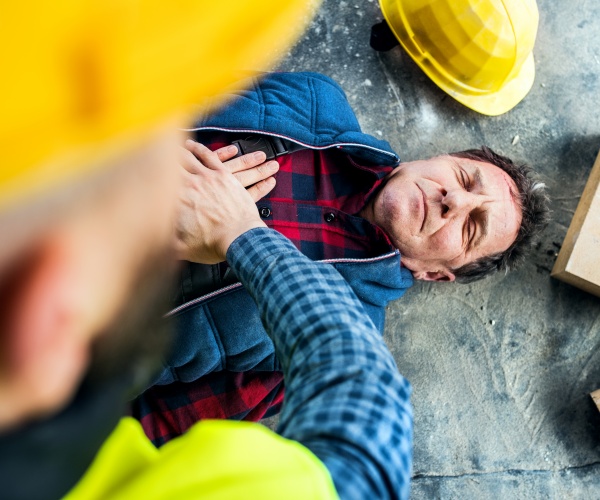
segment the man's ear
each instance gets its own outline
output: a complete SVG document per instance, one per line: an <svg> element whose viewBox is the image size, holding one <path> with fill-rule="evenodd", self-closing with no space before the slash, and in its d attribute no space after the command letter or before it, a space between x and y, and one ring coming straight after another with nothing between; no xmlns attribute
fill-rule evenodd
<svg viewBox="0 0 600 500"><path fill-rule="evenodd" d="M449 270L444 269L437 271L420 271L413 273L413 277L418 280L428 281L447 282L451 282L455 281L455 275Z"/></svg>
<svg viewBox="0 0 600 500"><path fill-rule="evenodd" d="M0 397L3 407L0 411L0 430L60 408L69 400L83 375L88 361L88 345L80 330L81 311L77 266L69 252L55 242L39 245L35 251L21 258L19 265L8 281L3 284L1 296L5 299L2 309L2 368L0 372Z"/></svg>

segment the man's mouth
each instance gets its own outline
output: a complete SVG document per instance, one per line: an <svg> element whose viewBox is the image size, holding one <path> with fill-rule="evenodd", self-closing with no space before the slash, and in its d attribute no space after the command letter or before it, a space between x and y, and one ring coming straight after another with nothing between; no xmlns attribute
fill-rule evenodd
<svg viewBox="0 0 600 500"><path fill-rule="evenodd" d="M422 233L427 217L428 210L425 193L423 191L419 186L416 187L418 187L422 197L422 204L423 218L420 230Z"/></svg>

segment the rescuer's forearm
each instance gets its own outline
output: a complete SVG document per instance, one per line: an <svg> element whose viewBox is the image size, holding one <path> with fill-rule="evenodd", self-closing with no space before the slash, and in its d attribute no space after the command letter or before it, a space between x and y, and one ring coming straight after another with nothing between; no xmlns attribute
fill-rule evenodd
<svg viewBox="0 0 600 500"><path fill-rule="evenodd" d="M349 286L332 266L311 261L297 251L290 241L270 229L253 229L236 239L227 252L228 261L257 303L267 332L273 339L277 353L284 368L286 387L285 403L280 422L279 433L308 447L326 464L342 498L392 498L408 496L411 470L412 414L409 402L410 385L400 374L380 335Z"/></svg>

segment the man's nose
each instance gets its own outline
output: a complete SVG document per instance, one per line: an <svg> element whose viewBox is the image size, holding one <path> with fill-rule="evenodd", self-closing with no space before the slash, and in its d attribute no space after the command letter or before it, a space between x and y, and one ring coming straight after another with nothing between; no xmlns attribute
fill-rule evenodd
<svg viewBox="0 0 600 500"><path fill-rule="evenodd" d="M478 207L482 201L479 196L464 190L452 190L445 193L441 201L442 205L442 215L445 217L449 217L468 214Z"/></svg>

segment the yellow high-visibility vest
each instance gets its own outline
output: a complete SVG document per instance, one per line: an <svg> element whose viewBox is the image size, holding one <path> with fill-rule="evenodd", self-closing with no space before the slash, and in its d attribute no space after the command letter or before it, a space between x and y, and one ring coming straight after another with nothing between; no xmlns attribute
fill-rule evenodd
<svg viewBox="0 0 600 500"><path fill-rule="evenodd" d="M338 498L331 476L325 466L310 450L298 443L281 437L263 426L255 423L212 420L198 422L184 435L171 441L159 449L155 448L144 434L140 423L126 416L121 421L100 450L91 466L81 480L63 500L115 500L232 499L333 499Z"/></svg>

